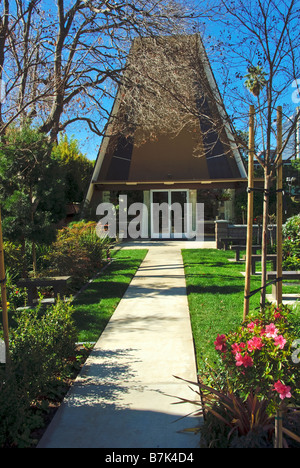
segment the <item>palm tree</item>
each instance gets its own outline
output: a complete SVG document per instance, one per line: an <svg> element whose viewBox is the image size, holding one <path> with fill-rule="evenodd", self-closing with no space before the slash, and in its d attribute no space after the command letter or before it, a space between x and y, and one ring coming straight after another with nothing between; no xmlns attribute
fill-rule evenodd
<svg viewBox="0 0 300 468"><path fill-rule="evenodd" d="M260 101L260 94L263 89L267 84L266 74L261 66L257 65L258 66L250 65L248 68L248 74L243 78L246 78L245 87L257 98L258 102L258 106L260 117L261 130L262 138L262 144L263 150L265 153L264 133L263 126L262 111Z"/></svg>
<svg viewBox="0 0 300 468"><path fill-rule="evenodd" d="M259 99L259 96L262 89L266 86L267 82L266 78L266 74L267 73L263 72L263 68L259 66L254 66L252 65L248 67L248 74L244 77L248 79L245 81L245 85L248 90L256 97Z"/></svg>

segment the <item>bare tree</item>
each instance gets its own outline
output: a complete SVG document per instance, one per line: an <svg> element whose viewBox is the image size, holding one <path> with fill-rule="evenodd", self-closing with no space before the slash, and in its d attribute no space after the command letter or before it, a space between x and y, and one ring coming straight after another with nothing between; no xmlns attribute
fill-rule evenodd
<svg viewBox="0 0 300 468"><path fill-rule="evenodd" d="M264 171L264 183L262 257L262 276L261 305L265 304L267 237L267 229L269 209L269 200L270 190L276 176L277 161L284 152L295 130L300 117L299 111L295 112L295 107L292 102L292 83L299 83L300 69L299 0L263 0L247 1L235 0L228 2L220 0L214 19L223 27L221 31L218 46L220 70L220 74L223 78L223 89L226 95L225 103L231 110L231 116L236 126L240 126L245 122L245 130L248 123L249 104L255 105L257 118L256 123L256 139L255 156ZM290 120L284 139L281 150L277 150L276 133L276 113L279 105L283 105L283 115ZM253 92L256 86L249 90L256 80L260 92Z"/></svg>
<svg viewBox="0 0 300 468"><path fill-rule="evenodd" d="M162 35L184 32L190 20L196 17L195 10L184 5L178 1L158 0L117 1L111 0L57 0L51 4L43 0L15 0L10 2L5 1L2 8L3 16L0 39L0 66L7 85L7 97L0 121L0 134L4 134L11 123L31 119L42 131L51 135L52 140L70 124L81 121L88 125L89 129L98 135L103 135L103 119L107 119L109 112L105 100L113 96L123 74L127 55L134 37Z"/></svg>
<svg viewBox="0 0 300 468"><path fill-rule="evenodd" d="M35 108L38 103L52 92L50 85L43 89L38 85L41 81L39 74L40 66L44 63L40 56L41 44L40 40L42 32L42 28L38 21L36 23L36 15L40 12L39 7L41 0L33 0L26 2L19 0L13 2L9 2L7 10L5 9L8 19L6 32L2 47L3 61L1 70L2 74L2 78L6 84L6 99L1 108L0 134L3 135L11 124L17 122L21 125L29 118L33 116L36 112Z"/></svg>

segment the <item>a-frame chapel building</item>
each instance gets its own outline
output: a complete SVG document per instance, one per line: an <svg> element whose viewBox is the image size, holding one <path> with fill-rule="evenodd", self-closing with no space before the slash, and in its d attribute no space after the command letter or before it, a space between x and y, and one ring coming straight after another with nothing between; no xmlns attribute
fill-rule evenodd
<svg viewBox="0 0 300 468"><path fill-rule="evenodd" d="M134 41L128 60L129 65L124 74L124 84L119 87L105 135L96 161L92 178L85 202L95 210L99 203L108 201L118 204L119 195L127 195L130 202L143 202L148 208L142 229L145 238L174 238L173 222L170 216L167 231L154 224L152 218L152 207L154 203L190 203L194 223L196 202L204 203L205 235L214 234L214 221L219 218L234 221L234 198L236 190L246 188L247 176L242 159L233 135L231 124L225 111L219 90L200 36L190 36L138 39Z"/></svg>

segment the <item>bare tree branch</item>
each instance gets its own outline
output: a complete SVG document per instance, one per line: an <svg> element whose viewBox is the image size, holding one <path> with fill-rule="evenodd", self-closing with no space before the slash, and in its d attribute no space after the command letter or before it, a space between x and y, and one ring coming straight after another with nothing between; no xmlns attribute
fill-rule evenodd
<svg viewBox="0 0 300 468"><path fill-rule="evenodd" d="M0 38L0 65L5 72L8 92L0 121L0 135L5 132L9 123L15 122L20 124L30 118L43 132L50 134L52 139L56 139L59 132L66 127L65 123L86 117L77 104L85 102L84 112L90 112L87 118L95 124L90 126L97 134L101 133L105 122L100 119L104 108L103 101L112 94L112 86L118 86L125 70L126 58L133 39L138 36L153 36L186 32L191 20L202 13L203 9L197 13L195 9L179 3L180 0L172 2L165 0L136 1L124 0L113 1L109 0L56 0L50 5L44 0L12 0L9 4L6 0L7 14L2 16L8 20L1 25L4 33ZM102 103L98 106L99 99L95 98L96 94L102 97Z"/></svg>

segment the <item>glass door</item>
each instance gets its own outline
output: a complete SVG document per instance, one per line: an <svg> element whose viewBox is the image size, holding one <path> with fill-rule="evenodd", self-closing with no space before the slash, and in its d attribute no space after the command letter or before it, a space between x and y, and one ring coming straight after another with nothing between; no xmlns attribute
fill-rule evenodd
<svg viewBox="0 0 300 468"><path fill-rule="evenodd" d="M156 238L170 238L170 233L169 210L169 191L165 190L166 191L152 191L151 196L151 237Z"/></svg>
<svg viewBox="0 0 300 468"><path fill-rule="evenodd" d="M185 237L187 230L187 220L188 214L187 210L188 206L188 190L153 190L151 193L151 238L160 238L164 239L177 238L179 239Z"/></svg>
<svg viewBox="0 0 300 468"><path fill-rule="evenodd" d="M170 191L170 214L171 236L173 238L182 238L187 232L187 215L188 191L177 191Z"/></svg>

